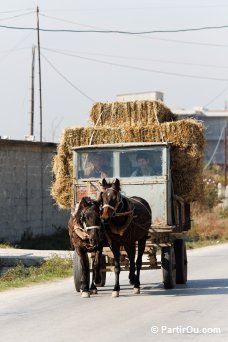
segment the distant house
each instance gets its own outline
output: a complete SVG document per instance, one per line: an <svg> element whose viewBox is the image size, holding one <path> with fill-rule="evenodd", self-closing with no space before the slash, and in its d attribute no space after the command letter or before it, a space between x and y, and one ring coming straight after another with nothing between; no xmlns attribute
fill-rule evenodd
<svg viewBox="0 0 228 342"><path fill-rule="evenodd" d="M122 94L118 94L116 97L118 102L123 102L141 100L159 100L163 101L164 97L164 96L163 92L157 91L145 91L145 92L127 93Z"/></svg>
<svg viewBox="0 0 228 342"><path fill-rule="evenodd" d="M217 164L224 165L225 155L225 128L228 128L228 110L210 110L200 107L196 107L190 110L182 109L172 109L172 111L182 118L194 118L203 122L205 126L206 130L206 140L205 161Z"/></svg>

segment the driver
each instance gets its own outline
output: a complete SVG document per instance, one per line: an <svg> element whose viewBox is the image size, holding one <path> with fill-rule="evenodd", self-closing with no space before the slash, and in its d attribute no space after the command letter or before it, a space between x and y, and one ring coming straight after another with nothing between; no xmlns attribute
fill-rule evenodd
<svg viewBox="0 0 228 342"><path fill-rule="evenodd" d="M107 156L105 153L95 152L94 152L89 155L89 165L84 171L85 177L92 178L101 178L112 177L112 169L109 164Z"/></svg>

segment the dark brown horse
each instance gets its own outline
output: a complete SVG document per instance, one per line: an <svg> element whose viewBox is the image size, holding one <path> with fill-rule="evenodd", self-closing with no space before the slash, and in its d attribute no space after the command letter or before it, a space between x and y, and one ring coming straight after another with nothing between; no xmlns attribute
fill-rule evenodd
<svg viewBox="0 0 228 342"><path fill-rule="evenodd" d="M101 272L100 274L103 242L103 230L101 221L100 216L100 207L97 201L93 200L89 197L85 197L80 201L77 211L71 215L68 224L68 229L70 237L71 243L75 249L80 259L81 268L82 272L80 289L82 297L86 298L90 296L90 293L97 293L96 286L99 286L101 282ZM89 252L94 252L93 267L93 273L92 282L89 289L89 264L87 254Z"/></svg>
<svg viewBox="0 0 228 342"><path fill-rule="evenodd" d="M118 297L120 289L119 281L120 267L120 246L124 246L129 258L130 266L130 270L129 277L130 283L134 285L134 293L140 293L140 272L142 264L142 258L145 248L146 240L148 236L148 231L151 224L151 210L149 205L143 198L137 197L128 198L122 195L120 191L120 181L117 179L111 183L107 183L105 179L102 180L103 191L100 195L99 201L102 206L102 214L101 216L105 223L105 232L115 259L115 285L112 293L113 297ZM138 254L136 262L136 275L135 272L136 241L138 241Z"/></svg>

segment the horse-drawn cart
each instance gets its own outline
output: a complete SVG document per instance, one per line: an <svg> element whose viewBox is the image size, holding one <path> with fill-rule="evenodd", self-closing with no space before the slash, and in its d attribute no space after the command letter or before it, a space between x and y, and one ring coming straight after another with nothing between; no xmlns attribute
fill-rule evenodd
<svg viewBox="0 0 228 342"><path fill-rule="evenodd" d="M126 197L139 196L143 198L149 203L152 213L152 219L147 239L145 253L147 256L147 261L143 261L142 269L162 269L164 288L174 288L176 284L185 284L187 280L187 257L184 236L186 231L190 229L190 205L174 193L172 178L172 171L170 165L170 143L124 143L122 144L110 144L83 146L73 148L74 190L74 205L76 206L84 196L89 196L92 198L97 199L101 191L100 180L104 177L112 179L119 178L121 185L121 194ZM103 254L101 274L102 274L102 285L105 285L105 272L113 269L114 261L111 249L107 246L103 248ZM76 290L80 292L80 283L81 267L76 251L74 257L74 277ZM129 266L128 259L125 251L121 249L121 270L128 270ZM157 250L161 249L161 261L157 260ZM93 252L90 257L93 258Z"/></svg>

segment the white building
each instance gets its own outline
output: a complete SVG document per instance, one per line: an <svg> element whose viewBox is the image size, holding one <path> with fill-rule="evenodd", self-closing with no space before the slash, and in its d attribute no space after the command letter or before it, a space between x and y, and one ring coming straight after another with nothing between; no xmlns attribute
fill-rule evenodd
<svg viewBox="0 0 228 342"><path fill-rule="evenodd" d="M117 95L117 101L120 102L134 101L139 100L159 100L163 101L164 96L163 92L157 91L146 91L148 92L143 92L129 93L121 94Z"/></svg>
<svg viewBox="0 0 228 342"><path fill-rule="evenodd" d="M225 129L226 127L228 132L228 110L211 110L201 107L195 107L192 109L187 110L185 109L172 109L173 112L177 114L182 118L194 118L203 122L205 126L206 130L206 140L205 161L217 164L224 165L225 157Z"/></svg>

